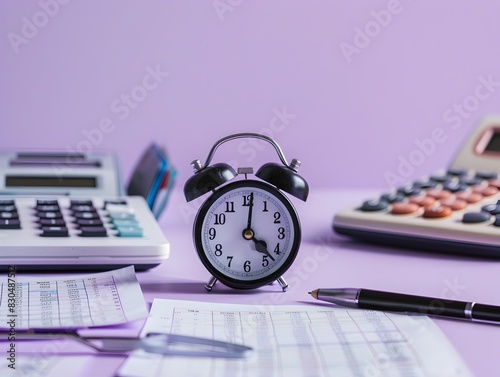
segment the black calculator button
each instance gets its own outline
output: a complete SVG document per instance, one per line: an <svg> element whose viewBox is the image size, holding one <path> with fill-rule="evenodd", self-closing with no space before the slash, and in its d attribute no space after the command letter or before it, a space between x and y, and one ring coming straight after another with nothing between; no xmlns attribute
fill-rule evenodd
<svg viewBox="0 0 500 377"><path fill-rule="evenodd" d="M16 212L17 210L16 206L14 205L0 205L0 212Z"/></svg>
<svg viewBox="0 0 500 377"><path fill-rule="evenodd" d="M488 221L491 217L491 214L487 212L468 212L463 215L463 217L462 222L471 224L474 223L479 223Z"/></svg>
<svg viewBox="0 0 500 377"><path fill-rule="evenodd" d="M15 205L15 201L13 200L0 200L0 205Z"/></svg>
<svg viewBox="0 0 500 377"><path fill-rule="evenodd" d="M385 194L381 195L380 200L389 203L401 202L405 200L405 196L402 195L397 193L392 193L388 194Z"/></svg>
<svg viewBox="0 0 500 377"><path fill-rule="evenodd" d="M99 219L99 214L98 216L97 212L74 212L73 215L76 219Z"/></svg>
<svg viewBox="0 0 500 377"><path fill-rule="evenodd" d="M470 177L469 176L465 177L461 177L459 181L459 182L464 184L470 186L478 185L482 183L482 180L478 178L474 177Z"/></svg>
<svg viewBox="0 0 500 377"><path fill-rule="evenodd" d="M484 180L490 180L498 178L498 174L495 172L482 171L478 171L477 173L476 171L476 178Z"/></svg>
<svg viewBox="0 0 500 377"><path fill-rule="evenodd" d="M447 172L448 175L457 176L462 176L467 175L468 171L469 170L457 168L449 168Z"/></svg>
<svg viewBox="0 0 500 377"><path fill-rule="evenodd" d="M377 211L381 211L387 209L388 205L389 204L385 201L381 200L368 200L364 202L360 208L361 211L366 211L370 212Z"/></svg>
<svg viewBox="0 0 500 377"><path fill-rule="evenodd" d="M71 206L71 210L75 212L96 212L96 208L92 205L73 205L75 206Z"/></svg>
<svg viewBox="0 0 500 377"><path fill-rule="evenodd" d="M106 237L107 233L106 228L102 227L81 227L80 229L81 231L80 236L83 237Z"/></svg>
<svg viewBox="0 0 500 377"><path fill-rule="evenodd" d="M402 195L409 196L417 195L421 193L423 191L418 187L412 186L409 186L405 187L401 187L396 191Z"/></svg>
<svg viewBox="0 0 500 377"><path fill-rule="evenodd" d="M103 226L103 222L99 219L77 219L75 222L76 225L80 227L86 226L95 227L101 227Z"/></svg>
<svg viewBox="0 0 500 377"><path fill-rule="evenodd" d="M437 182L429 180L418 180L413 183L413 186L418 188L423 189L435 188L438 184Z"/></svg>
<svg viewBox="0 0 500 377"><path fill-rule="evenodd" d="M0 219L18 219L19 217L17 212L0 212Z"/></svg>
<svg viewBox="0 0 500 377"><path fill-rule="evenodd" d="M126 200L118 199L116 200L105 200L104 203L104 208L105 210L108 204L113 205L127 205L127 201Z"/></svg>
<svg viewBox="0 0 500 377"><path fill-rule="evenodd" d="M58 201L56 200L37 200L36 206L46 205L58 205Z"/></svg>
<svg viewBox="0 0 500 377"><path fill-rule="evenodd" d="M60 209L59 205L38 205L34 208L39 212L59 212L60 210Z"/></svg>
<svg viewBox="0 0 500 377"><path fill-rule="evenodd" d="M70 207L83 205L92 206L93 206L93 204L92 200L70 200Z"/></svg>
<svg viewBox="0 0 500 377"><path fill-rule="evenodd" d="M50 226L46 227L42 227L42 232L40 235L43 237L68 237L69 235L68 230L66 227L56 226Z"/></svg>
<svg viewBox="0 0 500 377"><path fill-rule="evenodd" d="M493 225L498 227L499 225L500 227L500 215L496 215L495 217L495 221L494 221Z"/></svg>
<svg viewBox="0 0 500 377"><path fill-rule="evenodd" d="M429 177L429 180L439 183L444 183L450 181L452 178L453 177L446 174L444 175L433 175Z"/></svg>
<svg viewBox="0 0 500 377"><path fill-rule="evenodd" d="M66 224L63 218L56 218L54 219L40 219L39 222L42 227L45 226L65 226Z"/></svg>
<svg viewBox="0 0 500 377"><path fill-rule="evenodd" d="M41 219L56 219L61 218L63 217L61 212L37 212L36 216L40 218Z"/></svg>
<svg viewBox="0 0 500 377"><path fill-rule="evenodd" d="M21 229L20 221L17 219L0 219L0 229Z"/></svg>
<svg viewBox="0 0 500 377"><path fill-rule="evenodd" d="M443 184L443 189L447 190L453 193L462 192L460 191L465 191L468 187L466 184L458 182L459 181L451 181Z"/></svg>
<svg viewBox="0 0 500 377"><path fill-rule="evenodd" d="M481 208L482 211L487 212L493 215L497 215L500 214L500 205L498 204L488 204L490 205L486 205Z"/></svg>

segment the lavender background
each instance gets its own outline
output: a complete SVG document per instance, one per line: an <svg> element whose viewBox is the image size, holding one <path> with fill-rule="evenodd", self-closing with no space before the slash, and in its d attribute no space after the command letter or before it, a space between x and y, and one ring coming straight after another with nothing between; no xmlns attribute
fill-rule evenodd
<svg viewBox="0 0 500 377"><path fill-rule="evenodd" d="M300 171L313 188L388 187L387 172L407 181L445 166L468 133L483 115L500 113L499 3L494 1L323 1L275 0L82 1L72 0L8 1L0 1L0 148L57 148L65 150L112 150L118 153L125 182L142 150L152 141L165 145L179 172L179 188L191 174L190 162L197 157L204 161L210 147L219 138L235 132L262 132L274 138L282 147L288 159L296 157L304 162ZM278 161L271 147L238 140L220 149L217 159L257 167L270 160ZM423 142L441 128L444 139L433 145ZM414 156L403 178L398 170L402 162Z"/></svg>

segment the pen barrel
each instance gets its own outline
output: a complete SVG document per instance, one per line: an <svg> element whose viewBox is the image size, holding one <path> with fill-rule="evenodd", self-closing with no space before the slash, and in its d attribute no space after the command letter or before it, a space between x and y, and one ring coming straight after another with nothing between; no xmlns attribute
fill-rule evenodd
<svg viewBox="0 0 500 377"><path fill-rule="evenodd" d="M472 307L472 320L479 321L485 321L500 322L500 308L497 306L488 305L475 303Z"/></svg>
<svg viewBox="0 0 500 377"><path fill-rule="evenodd" d="M408 312L419 313L427 315L445 316L459 318L466 318L465 312L468 302L454 301L436 298L377 291L362 289L358 294L358 307L363 309L378 310L398 312Z"/></svg>

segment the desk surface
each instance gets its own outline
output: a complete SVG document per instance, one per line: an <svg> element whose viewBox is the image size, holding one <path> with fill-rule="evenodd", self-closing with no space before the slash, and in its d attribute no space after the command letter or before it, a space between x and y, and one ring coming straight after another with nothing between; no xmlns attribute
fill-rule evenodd
<svg viewBox="0 0 500 377"><path fill-rule="evenodd" d="M171 244L170 258L159 267L137 274L148 304L155 298L164 298L246 304L306 304L314 301L306 292L319 287L361 287L420 295L440 297L500 305L496 283L500 262L434 254L363 244L335 235L331 228L333 213L346 206L355 205L376 191L363 191L337 192L312 190L307 203L294 202L301 218L303 233L302 246L298 257L285 276L290 286L287 292L283 293L277 284L250 291L236 291L217 283L212 293L205 292L204 285L210 276L196 256L192 242L192 224L198 204L186 204L180 191L173 192L169 206L160 223ZM455 347L474 375L489 375L496 369L496 359L500 342L500 326L472 323L434 318L434 320ZM111 376L124 358L116 357L95 357L75 375Z"/></svg>

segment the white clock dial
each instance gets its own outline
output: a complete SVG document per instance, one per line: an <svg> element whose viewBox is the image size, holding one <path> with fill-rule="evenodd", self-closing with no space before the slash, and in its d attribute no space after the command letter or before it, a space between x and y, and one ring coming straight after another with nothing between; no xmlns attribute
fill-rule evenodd
<svg viewBox="0 0 500 377"><path fill-rule="evenodd" d="M272 186L257 181L245 180L229 184L217 191L203 205L195 222L195 241L199 255L205 265L214 276L226 284L240 288L252 288L277 279L292 263L297 253L300 239L300 228L295 211L288 199Z"/></svg>

